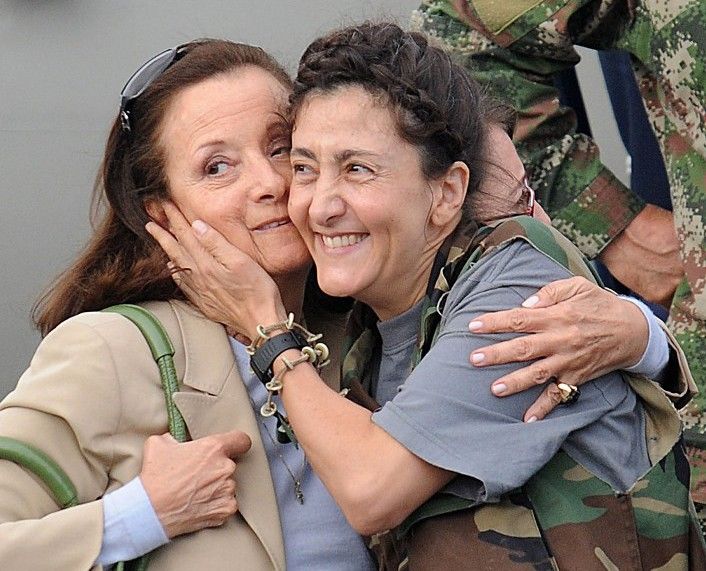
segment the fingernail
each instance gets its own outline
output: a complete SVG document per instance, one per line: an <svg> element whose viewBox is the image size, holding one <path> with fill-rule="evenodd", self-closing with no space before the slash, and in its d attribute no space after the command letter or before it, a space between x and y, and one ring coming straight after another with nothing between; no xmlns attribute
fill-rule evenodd
<svg viewBox="0 0 706 571"><path fill-rule="evenodd" d="M503 383L498 383L491 386L491 391L496 395L500 395L504 394L507 390L507 386Z"/></svg>
<svg viewBox="0 0 706 571"><path fill-rule="evenodd" d="M483 326L482 322L478 321L471 321L468 326L470 331L474 331L479 329Z"/></svg>
<svg viewBox="0 0 706 571"><path fill-rule="evenodd" d="M539 300L538 296L534 295L532 295L524 301L521 305L526 308L530 308L537 304Z"/></svg>
<svg viewBox="0 0 706 571"><path fill-rule="evenodd" d="M532 423L538 420L536 416L532 416L526 421L528 423Z"/></svg>
<svg viewBox="0 0 706 571"><path fill-rule="evenodd" d="M471 358L473 363L476 364L480 363L485 359L485 355L482 353L474 353Z"/></svg>
<svg viewBox="0 0 706 571"><path fill-rule="evenodd" d="M201 235L205 234L208 229L208 226L202 221L197 219L192 222L192 227L195 233L199 235Z"/></svg>

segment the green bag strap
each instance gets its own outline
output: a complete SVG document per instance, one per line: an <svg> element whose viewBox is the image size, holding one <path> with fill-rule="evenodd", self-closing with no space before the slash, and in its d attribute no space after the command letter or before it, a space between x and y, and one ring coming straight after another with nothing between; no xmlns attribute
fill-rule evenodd
<svg viewBox="0 0 706 571"><path fill-rule="evenodd" d="M109 307L102 311L117 313L132 321L138 328L147 342L153 357L158 366L168 414L169 433L179 442L184 442L189 439L184 418L174 404L172 396L178 389L178 380L173 359L174 349L169 336L159 320L149 311L139 306L130 304L122 304ZM47 487L61 509L78 505L77 491L68 475L55 461L42 451L22 441L7 437L0 437L0 459L14 462L37 476ZM126 562L119 562L116 566L116 571L145 571L149 563L149 553L137 559Z"/></svg>
<svg viewBox="0 0 706 571"><path fill-rule="evenodd" d="M78 505L77 492L75 487L61 467L51 458L40 450L30 445L15 439L7 437L0 437L0 459L10 461L20 465L39 477L49 488L56 502L62 509Z"/></svg>
<svg viewBox="0 0 706 571"><path fill-rule="evenodd" d="M178 389L178 381L173 359L175 350L167 333L159 320L149 311L139 306L131 304L119 304L105 309L102 311L117 313L125 317L134 323L142 333L150 348L153 357L158 366L167 410L169 433L179 442L185 442L189 439L185 422L182 415L174 404L172 396Z"/></svg>

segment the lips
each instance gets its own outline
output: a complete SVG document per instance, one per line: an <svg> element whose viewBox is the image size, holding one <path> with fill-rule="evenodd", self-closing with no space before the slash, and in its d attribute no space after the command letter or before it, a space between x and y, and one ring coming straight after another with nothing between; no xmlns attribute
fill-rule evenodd
<svg viewBox="0 0 706 571"><path fill-rule="evenodd" d="M354 245L360 242L368 236L368 234L347 234L332 236L328 236L321 234L321 238L324 244L327 248L336 249Z"/></svg>
<svg viewBox="0 0 706 571"><path fill-rule="evenodd" d="M258 226L253 229L255 231L264 231L269 230L292 223L289 217L283 217L285 218L280 218L273 220L268 221Z"/></svg>

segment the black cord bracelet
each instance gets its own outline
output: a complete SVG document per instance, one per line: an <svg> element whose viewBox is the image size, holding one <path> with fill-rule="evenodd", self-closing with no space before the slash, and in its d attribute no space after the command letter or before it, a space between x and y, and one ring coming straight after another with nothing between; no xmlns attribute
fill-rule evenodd
<svg viewBox="0 0 706 571"><path fill-rule="evenodd" d="M289 349L301 349L309 345L307 341L298 331L290 330L269 338L255 351L250 360L250 365L254 373L263 384L270 382L273 377L273 371L272 366L275 360L280 354Z"/></svg>

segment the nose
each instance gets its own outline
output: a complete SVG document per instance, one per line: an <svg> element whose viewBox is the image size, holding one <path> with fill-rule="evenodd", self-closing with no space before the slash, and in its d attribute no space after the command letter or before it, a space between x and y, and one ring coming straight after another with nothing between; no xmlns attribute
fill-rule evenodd
<svg viewBox="0 0 706 571"><path fill-rule="evenodd" d="M338 219L344 215L346 210L346 203L338 180L327 180L321 176L317 181L309 207L309 216L312 223L321 226L331 226Z"/></svg>
<svg viewBox="0 0 706 571"><path fill-rule="evenodd" d="M286 196L289 185L289 181L284 173L289 171L288 167L282 172L270 161L268 157L263 156L252 160L250 167L250 196L253 201L258 202L276 202Z"/></svg>

